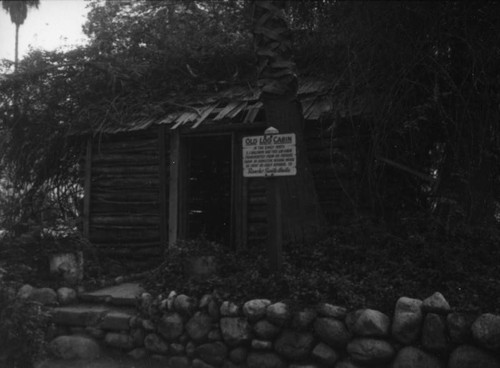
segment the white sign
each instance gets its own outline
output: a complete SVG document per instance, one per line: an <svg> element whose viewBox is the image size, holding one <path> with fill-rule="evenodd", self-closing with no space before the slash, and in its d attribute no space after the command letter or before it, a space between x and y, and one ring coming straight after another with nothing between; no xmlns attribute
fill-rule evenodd
<svg viewBox="0 0 500 368"><path fill-rule="evenodd" d="M253 136L243 137L242 143L243 153L243 177L249 177L286 176L291 176L296 175L297 171L296 166L297 159L296 152L296 137L294 133L288 134L273 134L258 136Z"/></svg>

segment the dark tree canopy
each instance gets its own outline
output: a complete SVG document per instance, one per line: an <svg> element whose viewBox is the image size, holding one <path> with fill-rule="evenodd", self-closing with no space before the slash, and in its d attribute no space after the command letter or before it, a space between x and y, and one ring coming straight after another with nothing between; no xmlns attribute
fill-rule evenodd
<svg viewBox="0 0 500 368"><path fill-rule="evenodd" d="M292 27L293 53L299 78L314 76L325 81L335 101L334 113L323 116L323 123L331 127L332 137L349 137L353 143L349 151L332 152L332 159L345 163L357 181L357 186L345 189L354 213L367 204L372 214L390 221L404 218L403 213L418 212L437 215L444 227L464 223L498 223L500 153L498 113L500 22L500 5L495 2L373 1L357 2L321 1L291 2L285 10ZM20 63L18 75L0 75L0 120L2 169L21 183L41 184L56 178L73 180L80 147L70 138L69 131L95 131L107 124L118 124L144 116L160 116L198 98L233 85L247 85L257 81L257 62L252 45L250 3L235 1L173 1L90 2L90 12L84 30L90 38L89 45L66 53L34 51ZM14 115L13 97L18 94L20 115Z"/></svg>

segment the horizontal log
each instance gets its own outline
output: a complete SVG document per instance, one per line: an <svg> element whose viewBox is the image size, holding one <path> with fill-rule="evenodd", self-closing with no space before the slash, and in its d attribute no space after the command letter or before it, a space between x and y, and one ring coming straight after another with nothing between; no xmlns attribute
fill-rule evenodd
<svg viewBox="0 0 500 368"><path fill-rule="evenodd" d="M249 235L248 237L248 241L253 243L258 242L266 242L267 240L267 236L265 233L264 235L260 234L258 235Z"/></svg>
<svg viewBox="0 0 500 368"><path fill-rule="evenodd" d="M106 256L117 256L126 258L129 257L135 259L139 257L161 257L164 252L160 249L152 248L137 250L126 249L120 248L100 248L98 252Z"/></svg>
<svg viewBox="0 0 500 368"><path fill-rule="evenodd" d="M112 205L121 206L132 206L130 207L139 206L154 206L159 204L159 203L158 199L150 200L146 200L138 201L140 200L135 200L135 198L125 198L122 200L116 200L102 199L97 203L95 204L100 204L112 206Z"/></svg>
<svg viewBox="0 0 500 368"><path fill-rule="evenodd" d="M264 178L260 178L258 179L252 178L254 179L248 179L247 186L249 191L250 190L265 190L266 186L266 183Z"/></svg>
<svg viewBox="0 0 500 368"><path fill-rule="evenodd" d="M259 223L248 223L248 233L251 234L261 233L262 234L267 234L267 224Z"/></svg>
<svg viewBox="0 0 500 368"><path fill-rule="evenodd" d="M265 212L249 212L248 215L248 221L253 222L267 222L267 211Z"/></svg>
<svg viewBox="0 0 500 368"><path fill-rule="evenodd" d="M160 225L156 224L149 224L135 225L137 224L131 225L126 225L104 224L94 223L96 224L92 224L91 228L100 229L104 229L112 231L117 230L143 230L154 229L158 230Z"/></svg>
<svg viewBox="0 0 500 368"><path fill-rule="evenodd" d="M106 148L97 150L93 152L93 157L119 156L135 155L150 156L159 155L159 149L158 151L157 141L151 145L147 147L136 148L132 147L119 149L110 149Z"/></svg>
<svg viewBox="0 0 500 368"><path fill-rule="evenodd" d="M134 185L123 186L119 185L111 186L102 186L99 182L95 182L92 190L91 195L98 194L114 193L118 193L124 197L131 196L133 200L135 195L143 194L151 196L150 199L151 200L158 198L159 190L159 186Z"/></svg>
<svg viewBox="0 0 500 368"><path fill-rule="evenodd" d="M91 226L89 239L93 243L113 243L115 244L120 243L127 244L139 242L160 242L160 233L159 229L110 229L108 228L104 229L92 228Z"/></svg>
<svg viewBox="0 0 500 368"><path fill-rule="evenodd" d="M110 167L120 167L125 168L141 166L149 166L158 165L159 163L159 157L158 157L147 160L134 160L132 159L127 161L123 160L119 161L101 162L93 162L93 167L109 168Z"/></svg>
<svg viewBox="0 0 500 368"><path fill-rule="evenodd" d="M131 150L136 149L143 149L150 150L158 147L158 139L156 138L147 139L146 137L142 139L127 140L113 141L95 142L93 148L93 152L106 152L127 149Z"/></svg>
<svg viewBox="0 0 500 368"><path fill-rule="evenodd" d="M263 196L256 196L248 195L248 204L253 205L258 205L267 203L267 197Z"/></svg>
<svg viewBox="0 0 500 368"><path fill-rule="evenodd" d="M95 144L101 143L118 142L122 142L156 138L158 133L158 128L156 125L152 125L150 128L137 131L128 132L110 133L105 133L94 137L93 142Z"/></svg>
<svg viewBox="0 0 500 368"><path fill-rule="evenodd" d="M107 155L97 155L92 157L92 164L98 165L107 164L118 165L122 166L134 164L135 165L139 164L150 165L156 163L159 158L158 154L121 154L123 155L115 154L111 154Z"/></svg>
<svg viewBox="0 0 500 368"><path fill-rule="evenodd" d="M156 173L134 174L135 175L125 174L105 174L93 175L92 180L95 183L102 183L106 184L107 182L111 182L112 184L117 183L121 183L126 184L126 183L159 182L159 176L158 172Z"/></svg>
<svg viewBox="0 0 500 368"><path fill-rule="evenodd" d="M118 204L111 204L103 202L95 202L92 207L92 215L100 214L101 215L110 213L117 214L123 213L128 214L134 214L149 213L159 215L160 207L160 203L158 202L154 203L142 204L135 203L133 204L128 203Z"/></svg>
<svg viewBox="0 0 500 368"><path fill-rule="evenodd" d="M102 242L96 241L92 242L93 245L99 248L107 248L107 249L111 248L134 249L162 248L161 243L157 240L158 241L144 242L140 242L122 243L118 242L110 243L106 242L100 243Z"/></svg>
<svg viewBox="0 0 500 368"><path fill-rule="evenodd" d="M96 215L90 217L91 224L112 225L159 225L160 221L160 216L156 215L152 216L150 215L146 216L142 215L135 215L113 216L108 216Z"/></svg>
<svg viewBox="0 0 500 368"><path fill-rule="evenodd" d="M105 190L97 190L96 191L94 187L91 192L91 208L93 203L100 201L111 201L127 203L134 203L138 201L147 202L154 202L158 201L159 197L159 191L154 190L142 191L129 191L113 190L109 188Z"/></svg>
<svg viewBox="0 0 500 368"><path fill-rule="evenodd" d="M101 166L95 165L92 168L92 175L100 175L104 174L109 175L126 175L149 174L154 174L158 175L159 171L159 167L158 163L151 165L147 165L125 166Z"/></svg>
<svg viewBox="0 0 500 368"><path fill-rule="evenodd" d="M130 179L126 179L122 182L118 180L106 180L104 181L98 180L92 182L93 189L97 191L101 190L104 191L110 191L126 192L132 195L137 192L145 191L150 192L159 192L159 180L147 180L143 181L138 179L136 180Z"/></svg>

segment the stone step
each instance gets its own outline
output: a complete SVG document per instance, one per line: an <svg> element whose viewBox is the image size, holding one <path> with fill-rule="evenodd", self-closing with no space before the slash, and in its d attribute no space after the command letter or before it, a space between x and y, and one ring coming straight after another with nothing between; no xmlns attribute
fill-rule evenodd
<svg viewBox="0 0 500 368"><path fill-rule="evenodd" d="M132 317L136 316L137 312L134 308L123 308L105 305L93 305L78 304L74 305L57 307L52 308L52 322L58 325L74 327L93 327L105 330L118 331L130 329L130 321Z"/></svg>
<svg viewBox="0 0 500 368"><path fill-rule="evenodd" d="M139 283L123 283L123 284L107 287L96 291L80 293L78 298L81 300L88 303L105 303L120 306L134 306L137 304L137 300L144 291L144 290Z"/></svg>

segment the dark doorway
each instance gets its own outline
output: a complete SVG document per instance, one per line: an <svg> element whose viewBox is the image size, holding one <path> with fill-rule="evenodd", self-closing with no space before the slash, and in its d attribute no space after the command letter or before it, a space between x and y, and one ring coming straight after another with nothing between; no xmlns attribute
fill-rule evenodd
<svg viewBox="0 0 500 368"><path fill-rule="evenodd" d="M231 234L231 166L232 149L230 136L203 136L186 138L186 161L185 190L185 238L192 239L201 237L229 246Z"/></svg>

